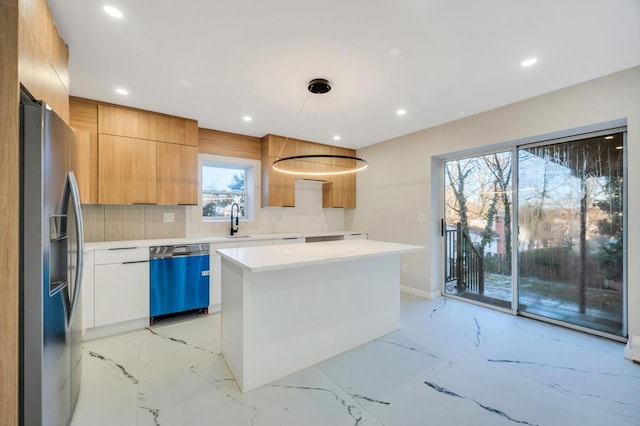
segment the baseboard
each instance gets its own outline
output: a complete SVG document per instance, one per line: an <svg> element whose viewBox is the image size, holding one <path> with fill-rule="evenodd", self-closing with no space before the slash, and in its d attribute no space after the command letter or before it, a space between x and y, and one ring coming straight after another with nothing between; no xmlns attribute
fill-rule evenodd
<svg viewBox="0 0 640 426"><path fill-rule="evenodd" d="M149 327L149 318L143 318L141 319L134 320L86 329L83 334L82 340L87 341L119 334L142 329Z"/></svg>
<svg viewBox="0 0 640 426"><path fill-rule="evenodd" d="M400 286L401 291L406 293L427 299L432 300L437 298L441 296L441 291L439 290L430 292L403 285Z"/></svg>
<svg viewBox="0 0 640 426"><path fill-rule="evenodd" d="M624 353L625 358L631 360L636 363L640 363L640 336L631 336L628 340Z"/></svg>

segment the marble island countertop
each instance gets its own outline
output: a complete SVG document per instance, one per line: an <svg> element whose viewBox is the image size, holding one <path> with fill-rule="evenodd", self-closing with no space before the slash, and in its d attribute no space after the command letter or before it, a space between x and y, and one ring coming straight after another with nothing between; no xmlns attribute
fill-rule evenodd
<svg viewBox="0 0 640 426"><path fill-rule="evenodd" d="M343 241L330 241L298 245L288 245L217 249L217 253L223 257L239 265L250 272L260 272L343 261L389 254L397 254L418 251L425 248L420 246L370 240L345 240Z"/></svg>
<svg viewBox="0 0 640 426"><path fill-rule="evenodd" d="M279 233L250 233L246 234L241 232L238 236L231 237L227 235L192 236L177 238L148 239L140 240L126 240L112 241L90 242L85 243L85 250L108 249L127 247L144 247L168 245L202 243L228 243L244 241L252 241L271 240L293 238L299 238L322 237L361 234L367 233L363 231L336 230L338 231L322 231Z"/></svg>

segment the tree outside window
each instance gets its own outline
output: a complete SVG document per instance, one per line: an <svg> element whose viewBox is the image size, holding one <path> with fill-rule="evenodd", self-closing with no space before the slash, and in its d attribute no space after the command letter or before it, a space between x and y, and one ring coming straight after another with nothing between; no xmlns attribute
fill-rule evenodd
<svg viewBox="0 0 640 426"><path fill-rule="evenodd" d="M231 214L231 206L236 202L239 207L239 217L245 219L247 216L247 211L248 199L245 185L246 179L246 169L241 168L208 164L204 164L202 168L202 192L203 218L209 218L216 219L229 218Z"/></svg>

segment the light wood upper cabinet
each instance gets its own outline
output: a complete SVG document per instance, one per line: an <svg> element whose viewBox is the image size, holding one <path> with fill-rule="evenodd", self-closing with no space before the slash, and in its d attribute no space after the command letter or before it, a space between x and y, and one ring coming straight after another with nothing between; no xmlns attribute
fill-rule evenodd
<svg viewBox="0 0 640 426"><path fill-rule="evenodd" d="M327 182L323 186L323 208L355 208L356 204L356 174L344 174L342 175L328 175L326 178ZM353 169L356 165L354 160L335 158L325 161L327 167L332 170L341 169ZM352 157L356 155L355 150L347 148L327 146L323 147L327 154L342 156L348 156Z"/></svg>
<svg viewBox="0 0 640 426"><path fill-rule="evenodd" d="M97 131L98 127L98 103L95 101L74 97L69 97L70 115L70 125L74 130L76 137L72 147L72 169L74 172L79 186L81 199L82 204L98 204L98 135Z"/></svg>
<svg viewBox="0 0 640 426"><path fill-rule="evenodd" d="M185 120L181 118L159 115L156 116L156 125L157 141L184 144L185 140Z"/></svg>
<svg viewBox="0 0 640 426"><path fill-rule="evenodd" d="M316 144L309 142L273 135L267 135L263 138L262 153L262 207L295 207L295 181L302 176L281 173L272 169L272 163L279 158L291 156L316 154ZM315 163L303 160L293 160L296 167L303 171L315 171Z"/></svg>
<svg viewBox="0 0 640 426"><path fill-rule="evenodd" d="M353 174L349 174L345 175L340 175L330 176L330 181L323 184L323 208L355 208L356 204L355 193L355 182L356 176Z"/></svg>
<svg viewBox="0 0 640 426"><path fill-rule="evenodd" d="M272 164L276 157L263 157L261 166L262 174L262 207L295 207L295 176L278 172L272 169Z"/></svg>
<svg viewBox="0 0 640 426"><path fill-rule="evenodd" d="M173 205L184 204L197 205L198 184L198 125L197 121L102 103L93 100L70 97L70 123L77 135L72 154L73 165L79 185L83 204L131 204L136 203Z"/></svg>
<svg viewBox="0 0 640 426"><path fill-rule="evenodd" d="M98 104L98 133L119 136L151 140L157 140L157 115L153 113L133 109L129 108Z"/></svg>
<svg viewBox="0 0 640 426"><path fill-rule="evenodd" d="M282 157L310 155L334 155L355 156L355 151L351 149L320 144L273 135L266 135L262 141L262 207L287 206L295 206L295 180L305 178L309 176L283 174L272 169L273 162ZM323 186L323 208L355 208L355 174L348 175L322 175L314 176L312 178L327 181ZM307 172L327 172L342 168L351 168L355 165L353 160L334 158L316 158L292 160L296 170Z"/></svg>
<svg viewBox="0 0 640 426"><path fill-rule="evenodd" d="M156 121L157 131L157 140L161 142L167 142L192 146L198 146L198 122L195 120L185 119L177 117L161 115L157 115Z"/></svg>
<svg viewBox="0 0 640 426"><path fill-rule="evenodd" d="M70 111L70 126L75 129L78 129L97 134L98 132L98 104L96 101L75 97L69 97Z"/></svg>
<svg viewBox="0 0 640 426"><path fill-rule="evenodd" d="M87 130L74 129L75 139L72 144L71 155L71 163L78 185L82 204L98 204L98 174L97 159L98 149L97 134L88 132Z"/></svg>
<svg viewBox="0 0 640 426"><path fill-rule="evenodd" d="M162 205L197 205L197 182L198 172L197 147L170 143L157 142L156 147L157 173L157 204Z"/></svg>
<svg viewBox="0 0 640 426"><path fill-rule="evenodd" d="M180 204L193 205L198 205L198 146L182 146L181 149L182 176L181 183L181 191L182 195Z"/></svg>
<svg viewBox="0 0 640 426"><path fill-rule="evenodd" d="M98 140L98 163L99 203L104 204L156 204L156 141L100 134Z"/></svg>
<svg viewBox="0 0 640 426"><path fill-rule="evenodd" d="M186 145L198 147L199 145L199 133L198 122L197 120L185 119L185 133L184 144Z"/></svg>

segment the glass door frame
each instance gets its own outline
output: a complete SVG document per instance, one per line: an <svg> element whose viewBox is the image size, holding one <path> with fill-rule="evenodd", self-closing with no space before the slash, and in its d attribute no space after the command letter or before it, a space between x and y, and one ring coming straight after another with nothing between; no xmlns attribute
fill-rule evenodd
<svg viewBox="0 0 640 426"><path fill-rule="evenodd" d="M514 161L513 172L517 175L512 177L514 181L514 188L513 201L515 205L513 227L519 227L518 209L517 174L519 167L518 150L523 149L569 142L595 137L605 136L611 133L623 133L623 228L625 232L623 240L623 289L622 312L622 336L608 333L594 329L526 312L519 309L519 300L514 298L514 305L517 311L517 315L534 319L576 330L613 340L627 342L628 328L628 285L627 272L628 258L627 253L628 239L626 235L628 214L628 181L627 126L623 125L564 137L542 140L538 142L515 145L514 150ZM519 260L518 255L519 233L516 228L513 233L513 242L515 249L513 253L514 283L514 297L518 296L519 278Z"/></svg>
<svg viewBox="0 0 640 426"><path fill-rule="evenodd" d="M503 146L495 146L482 149L459 153L440 159L439 177L438 182L440 182L440 196L439 198L441 223L441 263L442 267L441 282L441 295L447 297L463 301L467 303L489 308L498 311L514 315L518 315L517 304L517 289L515 283L514 274L517 272L515 268L514 259L517 255L517 236L514 230L517 218L514 214L514 204L517 181L513 179L516 177L516 165L513 161L517 152L517 145L510 144ZM511 280L512 294L511 308L507 308L463 297L453 294L447 293L445 284L446 262L445 244L446 214L444 183L445 163L449 162L505 152L511 153L512 162L511 179L512 185L511 200L512 210L511 236L512 252L511 256L512 268Z"/></svg>
<svg viewBox="0 0 640 426"><path fill-rule="evenodd" d="M628 334L628 238L626 232L628 228L628 133L626 120L616 120L611 122L588 126L572 132L564 132L567 136L550 135L537 137L533 140L527 141L522 140L507 144L496 145L481 149L476 149L445 156L439 158L439 197L441 224L440 250L441 256L440 262L442 270L441 276L441 296L448 297L495 310L538 320L552 324L621 342L626 342ZM519 164L518 153L520 149L574 141L592 137L604 136L610 133L619 133L624 132L623 141L623 227L625 234L623 241L623 290L622 313L622 336L615 335L597 330L522 311L519 308L519 249L518 174ZM512 251L511 257L512 267L512 300L511 309L493 305L447 293L445 286L445 270L446 266L445 239L445 181L444 176L446 162L459 160L501 152L510 152L512 157L512 168L511 172L512 186L511 202L512 208L512 233L511 237Z"/></svg>

